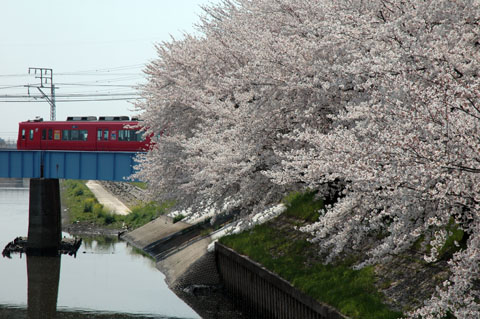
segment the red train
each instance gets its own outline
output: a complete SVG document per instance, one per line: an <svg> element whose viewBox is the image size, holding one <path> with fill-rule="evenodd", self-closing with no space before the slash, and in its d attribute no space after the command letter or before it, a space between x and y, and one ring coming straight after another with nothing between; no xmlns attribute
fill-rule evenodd
<svg viewBox="0 0 480 319"><path fill-rule="evenodd" d="M150 143L150 137L143 138L143 134L138 129L133 127L137 126L138 121L135 117L131 119L127 116L104 116L99 118L92 116L87 116L83 117L68 117L66 121L44 121L40 118L19 123L19 128L17 144L17 149L26 150L68 150L91 151L145 151L149 149Z"/></svg>

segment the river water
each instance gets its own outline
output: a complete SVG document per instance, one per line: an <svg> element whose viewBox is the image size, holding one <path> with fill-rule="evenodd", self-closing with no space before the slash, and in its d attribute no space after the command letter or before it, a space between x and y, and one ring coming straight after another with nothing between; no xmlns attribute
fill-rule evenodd
<svg viewBox="0 0 480 319"><path fill-rule="evenodd" d="M198 314L172 292L165 284L163 274L155 268L155 262L124 242L115 238L103 237L91 238L83 237L83 242L76 257L65 255L58 257L35 257L13 254L11 259L0 257L0 318L22 319L53 318L99 318L200 318ZM25 188L0 188L0 250L17 236L26 236L28 231L28 206L29 190Z"/></svg>

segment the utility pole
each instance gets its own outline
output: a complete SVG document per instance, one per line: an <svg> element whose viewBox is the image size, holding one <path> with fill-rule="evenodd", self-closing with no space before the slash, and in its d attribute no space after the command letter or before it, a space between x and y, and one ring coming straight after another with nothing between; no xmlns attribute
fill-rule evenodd
<svg viewBox="0 0 480 319"><path fill-rule="evenodd" d="M56 118L55 91L55 86L53 83L53 71L51 68L47 68L29 67L29 74L34 73L35 77L40 80L40 84L36 86L32 85L28 85L28 93L30 96L30 87L36 87L40 92L43 98L45 98L50 105L50 120L55 122ZM46 89L50 88L50 97L41 89Z"/></svg>

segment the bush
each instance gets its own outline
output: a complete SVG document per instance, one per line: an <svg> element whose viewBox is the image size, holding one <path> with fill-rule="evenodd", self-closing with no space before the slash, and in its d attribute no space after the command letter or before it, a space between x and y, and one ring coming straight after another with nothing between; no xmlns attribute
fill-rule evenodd
<svg viewBox="0 0 480 319"><path fill-rule="evenodd" d="M97 202L95 198L87 198L83 203L83 212L93 212L93 208L96 202Z"/></svg>
<svg viewBox="0 0 480 319"><path fill-rule="evenodd" d="M173 223L176 223L180 221L185 218L185 216L181 214L180 214L176 216L175 216L173 220Z"/></svg>
<svg viewBox="0 0 480 319"><path fill-rule="evenodd" d="M105 224L109 225L115 223L116 221L116 216L113 214L107 213L104 219L105 220Z"/></svg>
<svg viewBox="0 0 480 319"><path fill-rule="evenodd" d="M97 215L101 217L104 217L106 213L105 214L104 208L102 204L96 203L93 207L93 211L94 215Z"/></svg>

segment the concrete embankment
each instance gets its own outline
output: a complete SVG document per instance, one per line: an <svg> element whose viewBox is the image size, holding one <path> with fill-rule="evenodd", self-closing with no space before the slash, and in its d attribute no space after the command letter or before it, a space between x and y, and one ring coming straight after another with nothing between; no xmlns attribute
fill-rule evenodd
<svg viewBox="0 0 480 319"><path fill-rule="evenodd" d="M332 307L325 304L320 303L311 297L294 288L292 284L245 256L239 254L233 250L221 244L216 243L216 260L221 279L227 293L232 296L235 301L237 306L242 309L246 313L259 318L283 318L287 319L291 318L314 319L348 319Z"/></svg>
<svg viewBox="0 0 480 319"><path fill-rule="evenodd" d="M201 236L201 228L197 226L182 222L173 223L173 219L167 216L160 216L159 218L137 229L122 236L122 238L138 248L143 250L152 256L157 262L157 268L165 274L169 287L176 289L182 289L191 285L212 285L219 284L219 278L216 270L214 254L207 252L207 247L212 241L209 236Z"/></svg>
<svg viewBox="0 0 480 319"><path fill-rule="evenodd" d="M212 241L211 236L202 236L198 226L180 222L174 224L171 218L162 216L154 221L123 236L123 238L138 248L142 249L156 259L158 268L166 277L166 281L170 288L175 291L204 318L221 318L204 311L198 311L199 307L205 310L205 300L219 299L219 295L230 295L231 307L228 318L301 318L324 319L346 319L332 307L320 303L300 292L285 280L267 270L261 265L247 258L224 246L217 244L215 252L208 252L207 248ZM209 297L201 301L196 294L206 287L216 287L216 295L213 299L210 290ZM219 304L207 307L218 312ZM240 309L243 314L238 311L233 309Z"/></svg>
<svg viewBox="0 0 480 319"><path fill-rule="evenodd" d="M148 253L156 262L156 267L165 275L165 279L169 287L195 310L203 319L214 318L242 319L247 318L293 318L336 319L345 318L329 306L322 304L298 291L290 284L281 278L267 270L261 265L221 245L217 245L218 249L209 252L207 248L214 241L206 230L209 224L201 223L193 225L181 221L176 223L169 216L161 216L155 220L137 229L123 235L122 238L134 246Z"/></svg>
<svg viewBox="0 0 480 319"><path fill-rule="evenodd" d="M207 251L207 247L212 241L210 236L202 236L202 227L181 222L174 223L171 217L161 216L155 220L133 231L123 235L122 238L134 246L143 250L156 260L156 267L165 275L165 279L169 287L195 311L204 319L216 319L220 318L239 319L250 318L243 315L224 294L219 285L220 281L215 261L215 254Z"/></svg>

